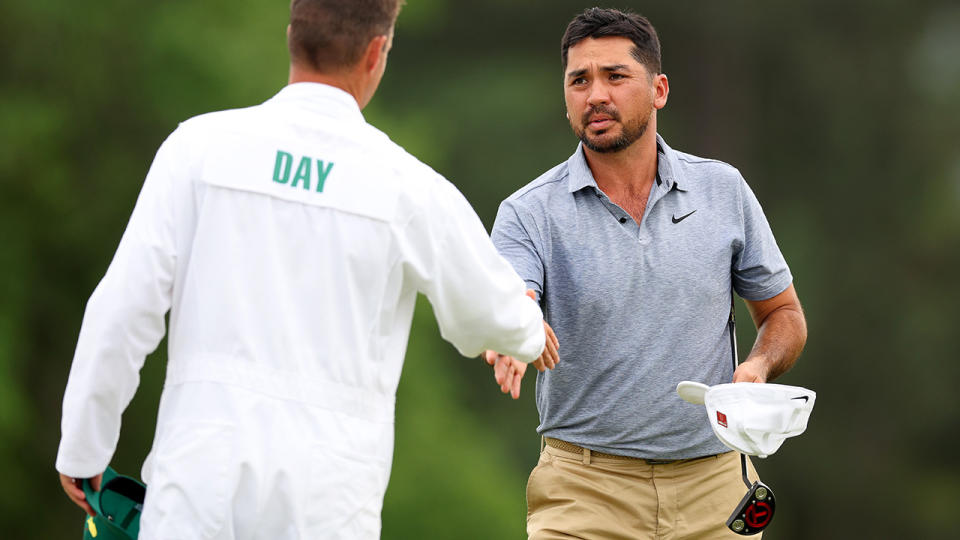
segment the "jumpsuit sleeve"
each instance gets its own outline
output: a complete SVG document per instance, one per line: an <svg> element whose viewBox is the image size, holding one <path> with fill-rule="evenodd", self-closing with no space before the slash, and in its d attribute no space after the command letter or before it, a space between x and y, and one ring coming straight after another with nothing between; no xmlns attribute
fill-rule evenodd
<svg viewBox="0 0 960 540"><path fill-rule="evenodd" d="M460 192L449 182L438 176L434 181L422 207L412 213L401 234L401 250L405 266L405 273L411 276L418 290L424 293L432 304L442 337L452 343L463 356L475 356L488 349L513 357L522 362L532 362L543 352L545 341L542 313L536 302L525 295L527 286L509 264L495 249L476 213Z"/></svg>
<svg viewBox="0 0 960 540"><path fill-rule="evenodd" d="M183 156L178 155L178 133L174 132L159 149L147 175L130 219L111 264L87 303L63 401L62 434L55 467L60 473L77 478L91 477L103 472L111 460L118 440L122 413L130 402L139 384L139 373L148 354L155 350L165 333L165 315L170 307L176 263L174 210L174 182L183 180L176 173Z"/></svg>

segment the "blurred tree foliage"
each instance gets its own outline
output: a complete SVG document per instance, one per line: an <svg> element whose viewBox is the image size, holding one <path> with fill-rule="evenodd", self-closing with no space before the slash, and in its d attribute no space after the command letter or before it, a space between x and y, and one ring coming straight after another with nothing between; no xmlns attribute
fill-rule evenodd
<svg viewBox="0 0 960 540"><path fill-rule="evenodd" d="M770 538L960 538L954 512L959 503L960 403L954 390L960 375L956 270L960 262L960 6L949 0L617 2L649 16L660 32L672 92L669 105L659 116L660 131L675 148L731 162L743 172L764 205L807 311L811 337L803 359L782 382L814 388L820 396L808 431L758 467L782 504ZM0 508L5 538L78 538L83 515L61 494L53 465L59 434L60 401L86 299L107 267L154 152L177 122L199 113L260 103L286 83L286 2L154 2L35 0L0 7L0 392ZM365 117L457 184L489 227L501 199L572 153L575 143L564 120L558 45L564 26L586 4L567 0L507 1L409 0L400 18L386 78ZM399 393L394 469L384 508L384 538L521 538L525 527L524 484L538 449L531 377L518 403L501 396L480 360L463 360L439 338L427 302L420 302ZM127 412L114 465L135 474L150 445L166 359L163 345L147 362L140 391ZM741 323L741 347L751 344L754 330Z"/></svg>

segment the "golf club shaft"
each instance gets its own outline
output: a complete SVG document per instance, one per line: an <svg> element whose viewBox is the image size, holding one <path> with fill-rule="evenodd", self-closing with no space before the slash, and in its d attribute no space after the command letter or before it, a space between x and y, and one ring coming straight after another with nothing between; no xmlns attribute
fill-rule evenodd
<svg viewBox="0 0 960 540"><path fill-rule="evenodd" d="M736 336L735 307L733 291L731 291L731 307L729 319L729 327L731 346L731 351L734 373L738 366L738 352ZM741 453L740 457L742 474L742 478L744 483L748 489L752 487L752 485L748 478L747 469L746 458L745 454Z"/></svg>

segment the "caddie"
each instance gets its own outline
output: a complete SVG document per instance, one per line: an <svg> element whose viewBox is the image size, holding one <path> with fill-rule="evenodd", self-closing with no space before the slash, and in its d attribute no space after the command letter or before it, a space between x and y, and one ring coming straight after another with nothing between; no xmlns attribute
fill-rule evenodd
<svg viewBox="0 0 960 540"><path fill-rule="evenodd" d="M401 0L293 0L287 38L291 58L289 85L260 106L201 115L183 122L159 148L114 258L87 305L63 403L62 436L56 463L67 496L90 513L77 479L90 478L96 487L116 448L122 414L138 387L140 367L165 334L165 313L170 315L168 366L153 446L141 473L147 487L140 527L140 538L199 539L378 538L380 513L391 465L395 397L417 292L426 294L433 306L442 335L467 357L494 348L543 369L556 364L556 341L548 338L539 307L526 293L525 283L496 251L476 213L454 186L365 122L360 110L371 100L384 72Z"/></svg>

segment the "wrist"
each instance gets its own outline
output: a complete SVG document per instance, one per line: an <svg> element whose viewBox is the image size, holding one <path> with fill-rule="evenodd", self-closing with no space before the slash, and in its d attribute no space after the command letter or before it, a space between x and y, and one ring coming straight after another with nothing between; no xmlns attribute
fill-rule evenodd
<svg viewBox="0 0 960 540"><path fill-rule="evenodd" d="M749 382L764 383L769 380L770 370L770 362L765 356L759 355L751 355L742 363L737 368L734 374L734 382Z"/></svg>

